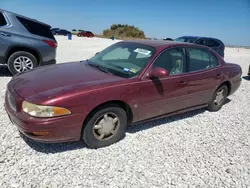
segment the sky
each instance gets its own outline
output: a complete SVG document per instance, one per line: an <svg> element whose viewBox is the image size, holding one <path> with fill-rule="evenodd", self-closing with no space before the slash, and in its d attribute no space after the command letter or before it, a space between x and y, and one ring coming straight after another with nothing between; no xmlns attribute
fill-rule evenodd
<svg viewBox="0 0 250 188"><path fill-rule="evenodd" d="M70 30L77 29L89 30L100 35L103 30L108 28L113 24L126 24L133 25L144 31L147 37L158 38L176 38L183 35L206 36L220 38L225 44L236 45L243 45L250 46L250 0L139 0L51 0L0 0L0 8L21 14L44 22L52 26Z"/></svg>

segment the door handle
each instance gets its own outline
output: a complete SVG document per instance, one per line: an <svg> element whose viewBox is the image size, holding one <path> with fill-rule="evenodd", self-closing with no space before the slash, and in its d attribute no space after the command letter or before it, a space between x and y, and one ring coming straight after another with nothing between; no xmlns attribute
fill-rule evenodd
<svg viewBox="0 0 250 188"><path fill-rule="evenodd" d="M10 35L10 34L4 32L0 32L0 35L7 37L11 36Z"/></svg>
<svg viewBox="0 0 250 188"><path fill-rule="evenodd" d="M182 80L181 79L180 84L186 84L188 82L184 80Z"/></svg>
<svg viewBox="0 0 250 188"><path fill-rule="evenodd" d="M221 73L217 73L216 75L217 77L221 76Z"/></svg>

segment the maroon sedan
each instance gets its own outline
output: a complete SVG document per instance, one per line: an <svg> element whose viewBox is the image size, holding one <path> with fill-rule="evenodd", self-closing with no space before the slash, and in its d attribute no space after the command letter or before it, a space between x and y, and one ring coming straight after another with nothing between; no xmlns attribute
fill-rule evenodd
<svg viewBox="0 0 250 188"><path fill-rule="evenodd" d="M82 31L78 33L77 36L80 37L94 37L94 34L92 32L88 31Z"/></svg>
<svg viewBox="0 0 250 188"><path fill-rule="evenodd" d="M214 51L207 47L194 44L182 43L171 41L159 41L142 40L138 41L127 41L119 42L105 49L86 61L41 67L28 72L17 75L8 84L5 101L5 108L11 120L24 135L41 142L58 142L75 141L83 139L90 148L97 148L107 146L116 142L123 138L127 126L136 122L158 118L206 107L210 111L216 111L220 110L227 97L235 92L240 87L242 71L239 65L227 63Z"/></svg>

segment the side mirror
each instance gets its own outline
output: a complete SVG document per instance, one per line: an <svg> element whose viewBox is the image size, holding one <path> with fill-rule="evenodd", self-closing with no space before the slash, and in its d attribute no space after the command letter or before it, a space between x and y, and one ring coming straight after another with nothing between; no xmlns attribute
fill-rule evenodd
<svg viewBox="0 0 250 188"><path fill-rule="evenodd" d="M167 70L163 68L158 67L154 67L156 68L152 68L147 74L146 77L151 79L160 78L167 77L169 74Z"/></svg>
<svg viewBox="0 0 250 188"><path fill-rule="evenodd" d="M99 53L98 51L95 55L99 54Z"/></svg>

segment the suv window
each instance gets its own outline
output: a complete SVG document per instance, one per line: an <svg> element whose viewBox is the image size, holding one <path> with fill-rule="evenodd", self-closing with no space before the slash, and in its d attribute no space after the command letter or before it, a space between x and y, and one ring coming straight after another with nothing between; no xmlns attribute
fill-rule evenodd
<svg viewBox="0 0 250 188"><path fill-rule="evenodd" d="M4 26L8 24L7 23L3 14L0 12L0 26Z"/></svg>
<svg viewBox="0 0 250 188"><path fill-rule="evenodd" d="M207 45L209 47L215 47L220 46L220 43L215 40L211 39L209 39Z"/></svg>
<svg viewBox="0 0 250 188"><path fill-rule="evenodd" d="M200 38L202 39L199 39L194 43L202 45L206 45L206 39L204 38Z"/></svg>
<svg viewBox="0 0 250 188"><path fill-rule="evenodd" d="M191 48L187 48L187 52L189 61L188 66L188 72L190 72L207 69L214 67L219 65L218 59L212 54L207 51L208 50L203 49Z"/></svg>
<svg viewBox="0 0 250 188"><path fill-rule="evenodd" d="M182 48L175 48L166 51L161 54L160 55L156 60L153 65L153 67L158 67L166 69L169 73L169 75L173 75L180 74L185 72L185 58L184 49Z"/></svg>
<svg viewBox="0 0 250 188"><path fill-rule="evenodd" d="M39 35L40 36L49 38L54 39L54 37L51 31L50 32L50 27L47 26L33 21L31 20L26 19L21 17L17 17L17 18L29 32L35 35Z"/></svg>

